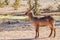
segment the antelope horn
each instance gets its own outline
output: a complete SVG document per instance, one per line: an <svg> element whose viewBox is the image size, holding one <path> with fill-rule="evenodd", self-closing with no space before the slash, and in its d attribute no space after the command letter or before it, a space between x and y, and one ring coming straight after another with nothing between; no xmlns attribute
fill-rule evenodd
<svg viewBox="0 0 60 40"><path fill-rule="evenodd" d="M30 8L27 12L27 13L31 11L34 7L34 6Z"/></svg>

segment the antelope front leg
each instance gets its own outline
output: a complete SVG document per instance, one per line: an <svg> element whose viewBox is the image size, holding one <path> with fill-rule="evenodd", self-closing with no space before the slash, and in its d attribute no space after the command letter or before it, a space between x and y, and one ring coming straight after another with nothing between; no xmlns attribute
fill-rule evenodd
<svg viewBox="0 0 60 40"><path fill-rule="evenodd" d="M53 30L53 24L51 24L49 25L51 32L49 36L50 37L51 37Z"/></svg>
<svg viewBox="0 0 60 40"><path fill-rule="evenodd" d="M57 36L56 35L56 27L55 29L53 24L50 25L51 32L49 36L49 38L52 34L52 32L54 32L54 36L53 37Z"/></svg>
<svg viewBox="0 0 60 40"><path fill-rule="evenodd" d="M51 29L51 33L50 33L49 37L51 37L53 30L54 29L50 28Z"/></svg>
<svg viewBox="0 0 60 40"><path fill-rule="evenodd" d="M38 38L39 36L39 27L36 27L36 31L35 29L36 33L35 38Z"/></svg>

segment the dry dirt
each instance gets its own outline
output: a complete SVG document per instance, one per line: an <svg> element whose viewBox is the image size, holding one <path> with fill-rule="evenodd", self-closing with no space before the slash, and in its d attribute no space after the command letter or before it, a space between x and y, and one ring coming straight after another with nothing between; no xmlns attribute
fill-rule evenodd
<svg viewBox="0 0 60 40"><path fill-rule="evenodd" d="M40 32L39 30L40 34L40 35L38 39L34 39L35 33L35 31L33 29L32 31L30 30L23 31L25 30L21 31L23 30L19 31L15 30L16 31L1 31L0 34L0 40L60 40L60 28L58 26L56 29L56 36L57 37L53 38L53 34L49 39L48 36L50 32L49 28L40 28Z"/></svg>

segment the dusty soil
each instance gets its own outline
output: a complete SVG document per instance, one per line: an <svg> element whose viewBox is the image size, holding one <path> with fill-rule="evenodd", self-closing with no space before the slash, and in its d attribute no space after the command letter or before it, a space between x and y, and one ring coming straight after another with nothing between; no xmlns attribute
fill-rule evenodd
<svg viewBox="0 0 60 40"><path fill-rule="evenodd" d="M26 32L23 28L23 30L19 30L18 32L18 30L12 31L1 31L0 34L0 39L3 40L1 39L6 40L60 40L60 28L58 26L56 29L56 36L57 37L53 38L53 33L52 35L49 39L48 36L50 32L49 28L45 28L47 27L43 28L40 28L40 35L38 39L34 39L35 34L34 27L33 30L26 30Z"/></svg>

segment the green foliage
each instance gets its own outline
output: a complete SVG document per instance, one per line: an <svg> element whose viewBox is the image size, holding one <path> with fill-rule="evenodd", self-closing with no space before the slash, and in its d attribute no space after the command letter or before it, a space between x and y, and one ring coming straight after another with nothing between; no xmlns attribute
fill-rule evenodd
<svg viewBox="0 0 60 40"><path fill-rule="evenodd" d="M7 0L4 1L5 5L9 5L9 1Z"/></svg>
<svg viewBox="0 0 60 40"><path fill-rule="evenodd" d="M17 10L18 8L19 6L20 8L20 0L15 0L14 4L13 5L14 9Z"/></svg>
<svg viewBox="0 0 60 40"><path fill-rule="evenodd" d="M0 1L0 7L2 8L4 5L5 4Z"/></svg>
<svg viewBox="0 0 60 40"><path fill-rule="evenodd" d="M40 7L39 3L37 2L40 0L35 0L35 7L33 11L34 11L35 15L39 15L40 10L39 6Z"/></svg>
<svg viewBox="0 0 60 40"><path fill-rule="evenodd" d="M31 7L31 0L29 0L28 4L29 6L30 9Z"/></svg>
<svg viewBox="0 0 60 40"><path fill-rule="evenodd" d="M26 21L27 21L30 19L28 18L23 19Z"/></svg>

